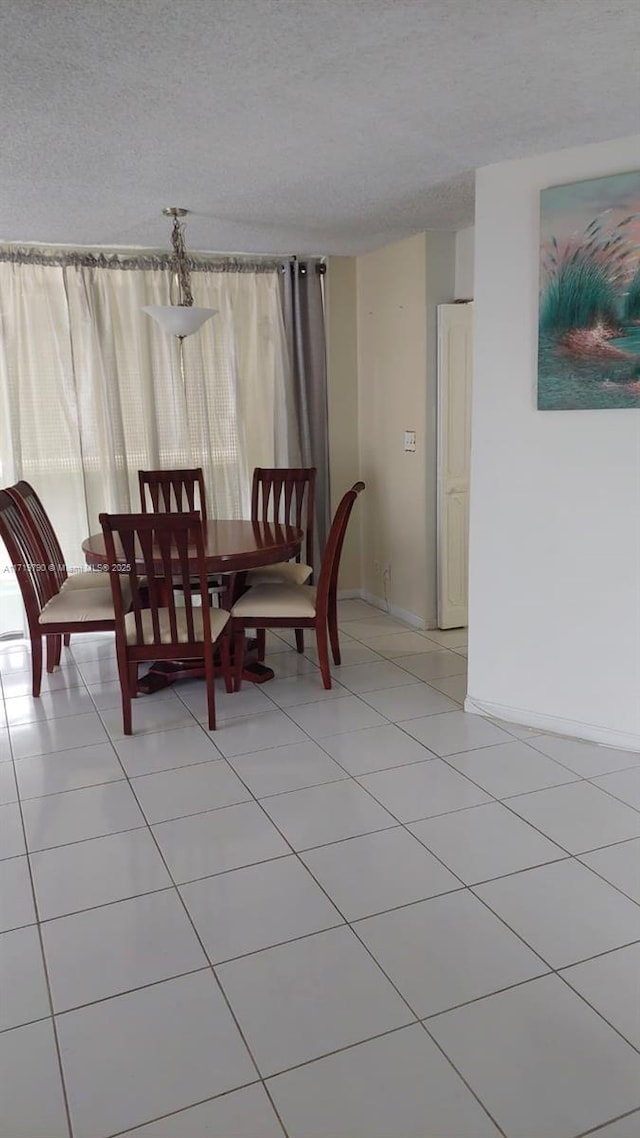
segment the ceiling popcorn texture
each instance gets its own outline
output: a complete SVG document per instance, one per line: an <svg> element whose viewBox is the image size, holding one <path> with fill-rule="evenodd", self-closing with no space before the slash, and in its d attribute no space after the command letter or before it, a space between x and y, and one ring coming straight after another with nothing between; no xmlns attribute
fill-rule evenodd
<svg viewBox="0 0 640 1138"><path fill-rule="evenodd" d="M640 103L640 2L634 0L249 0L2 0L0 7L0 130L1 134L0 241L163 248L169 241L162 205L189 207L188 248L221 252L358 253L427 228L456 229L473 222L473 171L477 166L635 133ZM640 155L629 154L629 168L640 166Z"/></svg>

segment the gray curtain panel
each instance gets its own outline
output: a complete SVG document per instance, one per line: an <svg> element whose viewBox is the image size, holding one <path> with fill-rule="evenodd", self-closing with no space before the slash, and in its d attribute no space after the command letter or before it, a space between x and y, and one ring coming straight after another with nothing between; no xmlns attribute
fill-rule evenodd
<svg viewBox="0 0 640 1138"><path fill-rule="evenodd" d="M328 419L325 327L322 282L323 265L316 261L300 262L295 260L283 266L282 283L283 314L290 358L300 435L301 466L316 466L314 558L314 579L317 582L320 563L331 521L330 510Z"/></svg>

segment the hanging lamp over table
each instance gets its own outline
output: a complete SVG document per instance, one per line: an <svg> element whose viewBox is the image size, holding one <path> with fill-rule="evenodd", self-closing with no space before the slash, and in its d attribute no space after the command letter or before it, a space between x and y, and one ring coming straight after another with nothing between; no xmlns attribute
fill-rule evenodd
<svg viewBox="0 0 640 1138"><path fill-rule="evenodd" d="M163 215L173 218L171 242L175 258L175 268L178 287L178 303L164 306L160 305L145 306L142 310L151 317L168 333L177 336L180 342L187 336L198 331L201 326L216 313L215 309L198 307L194 306L184 233L185 225L181 220L189 213L186 209L178 207L165 207L162 211Z"/></svg>

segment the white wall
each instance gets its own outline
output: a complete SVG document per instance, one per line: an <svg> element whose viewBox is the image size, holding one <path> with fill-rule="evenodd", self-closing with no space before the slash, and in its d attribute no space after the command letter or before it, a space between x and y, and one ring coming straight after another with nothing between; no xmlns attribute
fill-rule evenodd
<svg viewBox="0 0 640 1138"><path fill-rule="evenodd" d="M535 407L539 191L546 186L640 167L640 135L635 137L488 167L478 171L476 204L475 337L471 505L469 702L506 718L640 750L640 413L634 410L538 412Z"/></svg>
<svg viewBox="0 0 640 1138"><path fill-rule="evenodd" d="M455 299L474 299L474 251L475 229L472 225L457 232L455 240L455 290L454 295Z"/></svg>

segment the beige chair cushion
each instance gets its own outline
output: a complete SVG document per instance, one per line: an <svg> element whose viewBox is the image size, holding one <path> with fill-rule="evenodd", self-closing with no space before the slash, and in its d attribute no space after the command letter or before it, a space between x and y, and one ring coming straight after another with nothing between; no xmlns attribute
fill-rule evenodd
<svg viewBox="0 0 640 1138"><path fill-rule="evenodd" d="M212 642L218 638L227 624L230 615L228 611L221 609L206 609L210 622ZM164 609L159 611L160 644L171 644L173 640L171 633L169 614L168 610ZM150 610L144 610L141 615L142 622L143 644L152 644L156 642L154 638L152 615ZM177 609L176 614L178 639L178 643L189 643L186 613L184 609ZM125 616L125 629L127 645L135 645L139 643L136 630L135 614L131 612ZM194 626L194 633L198 641L203 640L202 609L197 608L193 610Z"/></svg>
<svg viewBox="0 0 640 1138"><path fill-rule="evenodd" d="M295 562L283 562L265 566L250 570L247 574L247 581L250 586L269 584L277 584L304 585L310 577L313 571L312 566L300 563Z"/></svg>
<svg viewBox="0 0 640 1138"><path fill-rule="evenodd" d="M62 590L95 587L101 588L110 587L109 577L108 573L101 571L87 571L70 575L62 585Z"/></svg>
<svg viewBox="0 0 640 1138"><path fill-rule="evenodd" d="M104 588L64 589L48 601L40 615L39 624L44 625L51 623L83 623L97 621L111 621L115 619L111 587ZM122 590L124 606L129 607L131 597L128 585L123 584Z"/></svg>
<svg viewBox="0 0 640 1138"><path fill-rule="evenodd" d="M266 619L273 617L294 618L298 617L313 618L316 612L316 598L317 590L315 586L305 586L277 584L253 586L237 601L232 610L232 616L244 619L254 617Z"/></svg>

